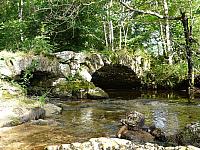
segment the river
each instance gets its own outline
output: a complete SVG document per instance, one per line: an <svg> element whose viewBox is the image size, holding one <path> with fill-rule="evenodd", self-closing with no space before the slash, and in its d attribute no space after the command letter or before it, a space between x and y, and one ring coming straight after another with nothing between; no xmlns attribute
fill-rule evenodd
<svg viewBox="0 0 200 150"><path fill-rule="evenodd" d="M72 128L72 134L79 136L81 135L86 137L107 136L115 136L115 134L120 125L120 119L125 118L126 113L133 111L137 111L145 114L146 124L149 125L155 124L159 128L160 128L168 134L174 134L180 129L184 128L188 124L200 120L200 105L200 100L197 99L190 102L184 97L184 94L180 95L177 93L162 93L164 92L158 93L153 92L147 93L140 93L133 91L107 91L111 97L110 99L94 100L87 100L64 102L65 105L63 114L61 118L65 121L65 126L68 128Z"/></svg>
<svg viewBox="0 0 200 150"><path fill-rule="evenodd" d="M127 112L134 111L138 111L145 114L146 124L149 125L154 124L161 129L167 134L174 134L180 129L184 128L188 123L194 122L200 120L200 100L196 99L190 102L185 97L184 93L164 92L147 92L125 91L117 91L112 90L108 91L110 98L108 99L92 100L82 99L84 100L59 101L57 100L53 102L64 107L62 114L57 116L56 119L61 124L57 126L40 126L32 125L28 123L23 125L18 126L6 132L3 132L0 137L2 142L0 142L4 146L9 149L14 149L18 148L23 149L24 147L30 149L42 149L46 145L85 141L93 137L114 137L120 125L120 119L124 118Z"/></svg>

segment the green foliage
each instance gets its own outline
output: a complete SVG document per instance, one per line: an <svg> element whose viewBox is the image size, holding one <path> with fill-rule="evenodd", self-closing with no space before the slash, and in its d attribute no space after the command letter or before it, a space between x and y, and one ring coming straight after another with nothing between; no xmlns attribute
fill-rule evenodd
<svg viewBox="0 0 200 150"><path fill-rule="evenodd" d="M0 25L0 48L1 50L5 49L11 51L15 51L20 49L21 42L20 38L21 34L20 35L20 30L25 30L26 26L26 24L22 22L19 22L19 20L9 20L6 22L2 22Z"/></svg>
<svg viewBox="0 0 200 150"><path fill-rule="evenodd" d="M71 75L66 78L66 81L63 81L56 86L57 87L56 89L56 93L59 93L72 94L72 96L76 96L77 94L81 92L81 90L85 91L89 91L87 90L95 88L95 85L92 83L84 80L78 75L80 74L75 74L77 75Z"/></svg>
<svg viewBox="0 0 200 150"><path fill-rule="evenodd" d="M118 63L117 58L122 56L125 58L145 49L155 53L156 52L162 55L164 47L163 44L165 37L161 37L165 32L166 19L159 19L156 17L148 14L132 13L120 5L119 1L114 0L111 7L110 1L102 0L94 0L90 1L84 0L57 0L47 1L43 0L25 1L21 10L23 10L23 17L19 20L19 12L20 8L19 1L1 0L0 5L0 50L19 51L23 51L27 52L32 51L36 54L47 54L53 52L68 50L76 51L93 50L101 51L106 57L114 63ZM176 64L172 66L165 64L165 60L155 62L152 66L152 70L146 74L144 81L149 82L156 82L156 84L166 86L172 87L185 78L186 74L186 65L182 61L186 60L185 51L185 42L183 29L181 21L169 21L170 27L170 39L173 46L173 54L178 57L174 58ZM200 29L200 16L199 1L180 0L176 0L172 2L168 0L169 16L180 16L180 9L184 10L189 19L189 24L193 26L193 36L195 41L199 43L200 35L199 33ZM141 0L129 1L130 6L136 9L147 11L152 11L164 15L163 1ZM109 51L105 44L105 38L110 42L111 22L113 26L114 40L114 48L118 49L120 40L121 39L122 50L116 51ZM32 67L29 67L24 73L22 84L27 86L31 77ZM74 82L76 79L72 75L67 78L67 82ZM196 68L199 69L199 61L197 56L194 61ZM194 55L198 55L198 49L199 45L195 47ZM108 33L103 33L105 29ZM125 35L127 40L125 45ZM161 32L161 24L163 28Z"/></svg>
<svg viewBox="0 0 200 150"><path fill-rule="evenodd" d="M29 84L30 84L30 80L33 76L33 73L38 65L38 61L37 60L33 60L29 66L27 67L23 73L23 75L19 84L26 89Z"/></svg>
<svg viewBox="0 0 200 150"><path fill-rule="evenodd" d="M73 94L74 94L80 91L81 90L86 90L86 91L91 88L92 88L96 87L91 83L82 79L82 77L78 74L74 74L76 75L70 75L65 79L67 80L66 89L68 90Z"/></svg>
<svg viewBox="0 0 200 150"><path fill-rule="evenodd" d="M22 20L19 20L19 12L20 8L19 1L10 1L2 0L0 4L0 50L5 50L15 51L19 50L28 51L33 51L37 54L41 52L45 54L51 52L67 50L79 51L95 49L96 50L101 50L106 49L105 42L105 35L103 27L105 22L107 33L107 38L109 41L109 25L112 20L114 36L114 46L115 48L119 47L119 43L120 39L119 35L122 20L123 24L122 30L122 47L126 48L137 49L143 48L153 50L153 47L161 41L160 36L160 23L164 25L165 21L159 19L154 16L146 14L145 16L137 13L131 13L125 9L124 12L118 0L112 1L112 6L109 6L111 1L101 0L102 1L96 0L89 1L83 0L57 0L47 1L43 0L25 1L23 5L23 16ZM193 14L189 22L194 26L193 30L196 41L199 38L199 19L199 1L179 0L175 0L174 2L168 1L169 13L170 16L180 16L179 10L184 8L188 15ZM141 0L130 1L130 6L140 10L157 12L162 15L164 14L163 5L163 1ZM178 51L180 46L184 42L182 26L180 21L170 21L171 37L175 46L175 50ZM127 40L126 47L124 43L125 31L128 31L127 36ZM195 19L192 21L192 17Z"/></svg>
<svg viewBox="0 0 200 150"><path fill-rule="evenodd" d="M107 50L104 50L100 51L100 53L113 63L117 63L117 53L115 51L111 51L106 49Z"/></svg>
<svg viewBox="0 0 200 150"><path fill-rule="evenodd" d="M66 86L67 89L71 92L73 96L77 94L81 90L87 91L89 89L93 89L95 86L91 83L87 81L70 81L72 82L68 82Z"/></svg>
<svg viewBox="0 0 200 150"><path fill-rule="evenodd" d="M27 52L30 51L34 52L36 54L48 54L52 52L53 47L49 42L47 37L43 36L37 36L33 39L27 39L24 41L23 42L21 48L22 50Z"/></svg>
<svg viewBox="0 0 200 150"><path fill-rule="evenodd" d="M105 50L101 50L100 53L105 56L110 57L110 56L114 55L115 52L107 50L108 49L103 49Z"/></svg>
<svg viewBox="0 0 200 150"><path fill-rule="evenodd" d="M187 64L184 62L177 64L170 65L165 63L163 64L162 64L158 62L154 62L154 64L152 67L151 71L145 73L144 76L144 80L143 78L144 83L151 85L153 82L155 86L156 84L158 88L168 88L172 89L173 88L183 81L187 79Z"/></svg>
<svg viewBox="0 0 200 150"><path fill-rule="evenodd" d="M45 93L39 97L39 101L41 105L41 106L45 106L44 105L47 99L47 94L48 96L50 89L49 91Z"/></svg>
<svg viewBox="0 0 200 150"><path fill-rule="evenodd" d="M66 81L71 82L82 80L83 80L81 76L80 77L79 73L77 73L74 75L71 74L66 77Z"/></svg>

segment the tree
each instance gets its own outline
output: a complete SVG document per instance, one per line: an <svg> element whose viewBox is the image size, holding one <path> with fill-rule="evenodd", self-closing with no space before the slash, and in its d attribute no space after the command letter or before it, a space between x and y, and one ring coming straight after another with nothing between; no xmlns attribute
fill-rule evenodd
<svg viewBox="0 0 200 150"><path fill-rule="evenodd" d="M185 43L186 55L188 67L188 92L189 96L191 95L191 91L193 87L192 79L193 77L193 71L192 54L192 48L191 46L193 41L192 32L192 26L189 26L189 21L187 15L186 17L186 12L180 11L181 15L179 16L168 16L168 7L166 1L167 0L163 0L164 4L164 15L162 15L156 12L150 11L147 10L147 11L135 9L131 7L122 1L121 0L121 4L125 6L128 9L134 12L136 12L142 14L146 14L154 16L160 19L164 19L166 23L166 27L168 24L169 20L177 20L181 21L183 26L185 38ZM166 42L168 47L169 45L169 29L168 27L166 29L166 39L168 42Z"/></svg>

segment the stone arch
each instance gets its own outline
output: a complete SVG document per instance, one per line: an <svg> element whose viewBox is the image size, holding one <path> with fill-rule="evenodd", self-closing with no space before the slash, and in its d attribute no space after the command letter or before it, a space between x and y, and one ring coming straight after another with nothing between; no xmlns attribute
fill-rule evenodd
<svg viewBox="0 0 200 150"><path fill-rule="evenodd" d="M92 79L91 81L97 86L102 88L103 89L134 89L139 88L141 84L141 80L139 79L137 75L131 68L124 65L118 64L108 64L101 67L101 68L95 71L92 75Z"/></svg>
<svg viewBox="0 0 200 150"><path fill-rule="evenodd" d="M26 86L28 96L29 95L34 95L39 96L44 94L49 91L52 87L53 83L56 79L58 79L57 75L54 74L54 73L47 71L40 71L36 70L32 72L26 76L28 78L24 79L25 71L22 70L20 76L19 74L16 78L16 81L21 85Z"/></svg>

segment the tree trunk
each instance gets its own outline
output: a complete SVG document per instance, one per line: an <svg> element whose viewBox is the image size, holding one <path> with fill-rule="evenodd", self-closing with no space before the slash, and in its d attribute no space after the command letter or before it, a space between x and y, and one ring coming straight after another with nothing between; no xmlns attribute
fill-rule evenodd
<svg viewBox="0 0 200 150"><path fill-rule="evenodd" d="M181 12L181 20L184 28L184 32L186 45L186 53L187 57L186 55L188 66L188 88L187 90L189 98L190 99L192 98L193 88L193 69L192 54L191 46L192 42L191 39L192 41L191 37L192 33L192 27L189 28L188 19L185 13L186 12Z"/></svg>
<svg viewBox="0 0 200 150"><path fill-rule="evenodd" d="M111 9L113 4L112 0L110 0L109 7L109 37L110 41L109 39L110 44L109 42L110 46L110 49L113 50L114 50L114 36L113 25L111 15L112 17L112 13Z"/></svg>
<svg viewBox="0 0 200 150"><path fill-rule="evenodd" d="M160 37L162 42L163 54L165 57L166 55L166 49L165 36L164 37L165 33L164 35L163 25L161 21L159 21L160 25Z"/></svg>
<svg viewBox="0 0 200 150"><path fill-rule="evenodd" d="M185 13L186 12L181 12L181 16L171 17L168 16L168 8L167 1L165 0L163 0L165 13L165 16L159 14L159 13L148 11L138 10L131 7L122 1L119 2L124 5L127 8L132 11L144 14L147 14L155 16L161 19L165 19L166 23L166 36L168 49L171 49L170 37L169 28L169 20L181 20L184 30L185 39L186 45L186 55L188 67L188 89L187 89L189 96L190 99L193 93L193 70L192 53L192 49L191 51L192 43L192 27L189 27L188 19Z"/></svg>
<svg viewBox="0 0 200 150"><path fill-rule="evenodd" d="M119 39L119 49L122 49L122 34L123 20L124 10L124 6L121 6L121 12L120 16L119 29L119 33L120 31L119 36L120 36Z"/></svg>
<svg viewBox="0 0 200 150"><path fill-rule="evenodd" d="M119 36L120 36L119 39L119 48L121 51L122 47L122 26L120 22L120 24L119 31L120 29L119 33L120 31Z"/></svg>
<svg viewBox="0 0 200 150"><path fill-rule="evenodd" d="M125 47L125 49L127 45L127 41L128 31L129 29L128 24L125 32L124 38L125 42L124 40Z"/></svg>
<svg viewBox="0 0 200 150"><path fill-rule="evenodd" d="M165 40L167 53L168 53L169 60L169 64L170 64L174 63L172 61L172 50L170 38L170 33L169 18L168 5L166 0L163 0L164 9L165 23L165 38L166 38Z"/></svg>
<svg viewBox="0 0 200 150"><path fill-rule="evenodd" d="M110 47L113 52L114 48L114 37L113 26L112 21L111 19L109 24L110 30L110 37L109 35L110 39Z"/></svg>
<svg viewBox="0 0 200 150"><path fill-rule="evenodd" d="M106 48L108 48L108 39L107 34L106 21L104 19L103 24L104 36L105 40Z"/></svg>
<svg viewBox="0 0 200 150"><path fill-rule="evenodd" d="M19 22L22 23L23 19L23 8L24 4L23 0L20 0L19 3L19 11L18 16L19 18ZM20 27L20 38L22 42L24 40L23 33L22 29Z"/></svg>

